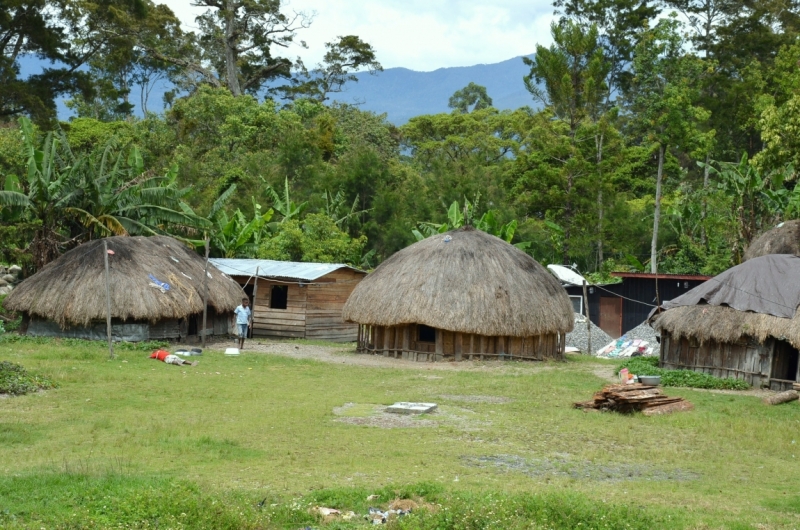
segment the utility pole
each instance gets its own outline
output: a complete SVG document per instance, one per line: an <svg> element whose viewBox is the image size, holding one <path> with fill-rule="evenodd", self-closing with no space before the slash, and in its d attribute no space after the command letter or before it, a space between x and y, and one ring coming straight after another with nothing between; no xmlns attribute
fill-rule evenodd
<svg viewBox="0 0 800 530"><path fill-rule="evenodd" d="M251 309L251 319L249 327L250 334L250 338L254 337L253 336L253 318L255 311L255 307L257 300L258 279L259 271L259 267L257 266L255 274L253 301Z"/></svg>
<svg viewBox="0 0 800 530"><path fill-rule="evenodd" d="M114 358L113 344L112 340L111 319L110 285L109 260L108 261L109 252L107 242L107 238L103 240L104 253L105 275L106 292L107 326L107 336L110 360Z"/></svg>
<svg viewBox="0 0 800 530"><path fill-rule="evenodd" d="M591 331L591 322L590 317L588 297L587 290L587 283L585 279L583 281L583 291L585 312L587 327L587 344L588 354L592 356Z"/></svg>
<svg viewBox="0 0 800 530"><path fill-rule="evenodd" d="M202 348L205 349L206 345L207 308L208 286L208 273L209 251L209 238L207 234L205 236L205 268L203 280L204 291L203 298L203 308L202 331Z"/></svg>

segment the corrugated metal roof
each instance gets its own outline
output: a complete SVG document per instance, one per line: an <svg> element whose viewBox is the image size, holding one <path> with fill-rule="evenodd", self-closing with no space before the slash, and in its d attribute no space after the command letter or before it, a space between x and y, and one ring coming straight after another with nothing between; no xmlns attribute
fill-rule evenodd
<svg viewBox="0 0 800 530"><path fill-rule="evenodd" d="M344 264L310 263L279 261L256 259L235 259L211 258L209 261L222 272L230 276L255 276L258 270L258 277L265 278L285 278L312 281L339 269L345 268L360 272L364 272Z"/></svg>

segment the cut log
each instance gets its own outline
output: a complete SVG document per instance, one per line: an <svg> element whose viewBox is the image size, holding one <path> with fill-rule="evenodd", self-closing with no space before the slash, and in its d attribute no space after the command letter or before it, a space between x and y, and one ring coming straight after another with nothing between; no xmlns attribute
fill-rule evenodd
<svg viewBox="0 0 800 530"><path fill-rule="evenodd" d="M800 399L800 393L796 390L790 390L782 392L764 398L763 401L766 404L771 405L775 405L784 403L789 402Z"/></svg>

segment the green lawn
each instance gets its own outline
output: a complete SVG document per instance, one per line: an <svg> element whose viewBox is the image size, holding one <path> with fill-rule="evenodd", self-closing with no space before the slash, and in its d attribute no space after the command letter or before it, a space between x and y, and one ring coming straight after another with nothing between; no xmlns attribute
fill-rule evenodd
<svg viewBox="0 0 800 530"><path fill-rule="evenodd" d="M396 521L395 526L411 528L560 528L586 521L585 527L680 528L800 528L800 404L767 407L754 397L667 387L667 394L683 396L694 403L695 411L651 418L574 410L571 402L588 399L604 382L594 372L613 369L613 363L583 358L561 363L491 363L468 370L433 370L421 363L412 369L389 369L307 361L250 352L235 358L208 351L197 367L174 367L147 358L144 352L122 351L111 361L102 345L0 343L0 357L57 381L59 388L33 395L0 400L0 527L49 528L160 527L297 528L327 526L306 513L310 502L358 512L401 496L429 503L428 512ZM395 401L435 401L440 412L425 418L385 419L376 410ZM366 525L363 519L327 524L328 529ZM381 496L367 503L370 492Z"/></svg>

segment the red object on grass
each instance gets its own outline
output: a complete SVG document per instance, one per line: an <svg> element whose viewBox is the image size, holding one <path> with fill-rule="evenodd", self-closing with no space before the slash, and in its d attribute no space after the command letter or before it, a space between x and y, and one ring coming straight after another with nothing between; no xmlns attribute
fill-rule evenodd
<svg viewBox="0 0 800 530"><path fill-rule="evenodd" d="M165 359L170 353L164 350L159 349L159 350L154 351L150 356L151 359L156 359L161 361L165 361Z"/></svg>

